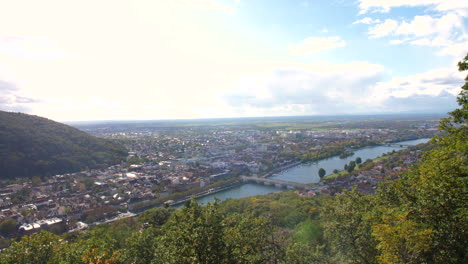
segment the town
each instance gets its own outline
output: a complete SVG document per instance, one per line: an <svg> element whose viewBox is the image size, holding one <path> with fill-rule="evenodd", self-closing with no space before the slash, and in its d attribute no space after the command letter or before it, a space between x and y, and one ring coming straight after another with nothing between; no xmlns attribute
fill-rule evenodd
<svg viewBox="0 0 468 264"><path fill-rule="evenodd" d="M284 124L267 126L225 125L212 125L164 127L129 125L124 126L104 124L77 127L95 136L116 140L125 145L129 151L126 161L107 168L85 170L73 173L6 182L0 184L0 231L2 236L8 238L31 233L43 229L56 233L71 232L93 225L134 215L150 207L175 205L194 197L202 196L243 184L242 176L265 178L290 167L354 151L360 148L422 138L430 138L437 133L438 120L425 118L420 120L394 121L385 120L385 127L379 122L365 122L359 119L352 122L322 123L313 127L284 127ZM296 193L307 196L332 195L355 186L362 192L371 193L381 181L396 177L419 158L421 150L409 148L398 153L389 153L386 159L357 161L351 166L359 165L359 169L347 171L337 167L333 174L306 188L297 188Z"/></svg>

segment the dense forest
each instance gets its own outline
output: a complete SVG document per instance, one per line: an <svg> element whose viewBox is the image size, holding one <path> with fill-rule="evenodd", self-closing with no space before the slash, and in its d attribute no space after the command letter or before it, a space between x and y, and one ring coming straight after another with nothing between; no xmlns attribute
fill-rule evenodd
<svg viewBox="0 0 468 264"><path fill-rule="evenodd" d="M366 195L353 190L334 196L307 197L297 195L292 191L213 203L203 206L192 200L182 209L162 208L151 209L134 218L129 218L107 225L102 225L85 232L77 232L60 236L45 232L36 233L15 242L0 254L0 263L323 263L468 263L468 203L467 199L468 171L468 76L458 99L461 108L455 110L439 124L444 135L431 139L435 147L425 152L422 159L411 169L405 172L399 179L382 184L374 195ZM468 70L468 55L459 65L459 70Z"/></svg>
<svg viewBox="0 0 468 264"><path fill-rule="evenodd" d="M125 158L127 154L126 149L118 143L94 137L75 128L41 117L25 114L0 111L0 179L11 179L17 177L45 176L78 171L87 168L99 168L117 163Z"/></svg>

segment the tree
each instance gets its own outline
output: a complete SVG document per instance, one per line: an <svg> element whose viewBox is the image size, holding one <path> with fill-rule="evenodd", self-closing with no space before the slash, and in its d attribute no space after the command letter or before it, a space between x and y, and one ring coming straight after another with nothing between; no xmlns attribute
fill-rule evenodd
<svg viewBox="0 0 468 264"><path fill-rule="evenodd" d="M41 178L37 176L35 176L31 178L31 183L32 181L33 186L37 186L41 184Z"/></svg>
<svg viewBox="0 0 468 264"><path fill-rule="evenodd" d="M457 101L461 108L455 110L449 113L451 115L441 121L440 128L446 131L451 134L460 133L467 133L468 129L468 74L465 79L465 83L462 87L461 86L462 90L458 96ZM468 70L468 53L463 60L458 63L458 67L459 71L464 71Z"/></svg>
<svg viewBox="0 0 468 264"><path fill-rule="evenodd" d="M347 167L347 171L350 173L355 169L356 163L355 161L350 161L348 166Z"/></svg>
<svg viewBox="0 0 468 264"><path fill-rule="evenodd" d="M55 252L61 242L59 241L59 237L51 233L42 231L28 236L23 237L20 242L15 242L8 248L3 252L0 259L0 263L5 264L37 264L48 263L52 259Z"/></svg>
<svg viewBox="0 0 468 264"><path fill-rule="evenodd" d="M362 161L361 157L357 157L355 160L355 163L359 165L360 163L361 165Z"/></svg>
<svg viewBox="0 0 468 264"><path fill-rule="evenodd" d="M18 222L17 222L13 219L9 218L0 223L0 235L4 236L8 236L14 234L17 230Z"/></svg>
<svg viewBox="0 0 468 264"><path fill-rule="evenodd" d="M338 169L334 169L333 172L335 174L337 174L339 172Z"/></svg>
<svg viewBox="0 0 468 264"><path fill-rule="evenodd" d="M155 257L155 252L157 249L157 241L156 239L159 234L159 230L153 227L150 227L135 233L127 240L127 244L124 250L123 259L123 263L143 264L148 263L152 263Z"/></svg>
<svg viewBox="0 0 468 264"><path fill-rule="evenodd" d="M326 175L326 171L322 168L321 167L318 171L318 174L320 178L322 178Z"/></svg>
<svg viewBox="0 0 468 264"><path fill-rule="evenodd" d="M376 207L373 211L372 223L374 237L378 243L379 254L377 258L380 263L468 263L468 256L466 249L468 245L468 215L466 211L468 204L466 197L468 168L466 160L468 153L468 92L468 75L465 84L457 98L460 108L450 112L448 117L441 121L440 128L446 132L444 135L433 138L432 142L436 144L435 148L425 153L419 165L410 170L398 180L383 186L377 192ZM458 65L460 71L468 70L468 55Z"/></svg>
<svg viewBox="0 0 468 264"><path fill-rule="evenodd" d="M284 253L282 249L275 243L273 226L265 218L241 215L226 217L219 212L217 201L202 207L193 199L187 206L180 210L175 212L161 230L161 234L156 240L155 256L152 263L269 263L273 260L280 260Z"/></svg>
<svg viewBox="0 0 468 264"><path fill-rule="evenodd" d="M153 227L157 227L158 228L162 226L167 221L174 211L175 209L170 207L166 208L160 208L162 207L158 208L155 208L145 211L138 216L138 222L141 224L147 224Z"/></svg>
<svg viewBox="0 0 468 264"><path fill-rule="evenodd" d="M330 255L335 256L336 262L332 263L376 263L375 256L377 255L376 242L372 237L372 228L371 223L367 219L367 212L373 208L372 203L372 197L364 195L354 190L350 192L345 190L344 194L338 195L327 200L321 210L320 217L322 221L324 230L324 235L328 245L331 250Z"/></svg>

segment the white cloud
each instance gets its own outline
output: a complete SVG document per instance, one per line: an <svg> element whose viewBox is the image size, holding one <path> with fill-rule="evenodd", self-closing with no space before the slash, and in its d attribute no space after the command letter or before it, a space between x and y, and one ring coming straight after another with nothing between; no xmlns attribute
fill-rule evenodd
<svg viewBox="0 0 468 264"><path fill-rule="evenodd" d="M468 52L468 41L458 43L454 44L445 47L437 53L437 55L442 56L451 56L457 61L461 58L463 58Z"/></svg>
<svg viewBox="0 0 468 264"><path fill-rule="evenodd" d="M395 45L399 45L407 42L411 39L407 38L404 38L406 39L395 39L390 41L390 44Z"/></svg>
<svg viewBox="0 0 468 264"><path fill-rule="evenodd" d="M361 103L374 84L380 80L384 69L382 66L365 62L355 62L347 64L329 64L329 63L277 65L261 75L253 75L242 80L226 98L230 106L241 112L246 111L260 115L268 113L267 115L281 115L285 113L298 115L315 114L340 114L352 112L366 112L366 106Z"/></svg>
<svg viewBox="0 0 468 264"><path fill-rule="evenodd" d="M461 17L453 13L449 13L439 18L434 18L430 16L426 15L422 16L415 16L413 20L409 23L404 21L399 25L395 33L397 35L412 35L417 37L422 36L426 36L430 35L437 34L446 38L450 38L456 32L464 31L464 25Z"/></svg>
<svg viewBox="0 0 468 264"><path fill-rule="evenodd" d="M422 38L410 41L409 43L413 45L425 46L436 47L441 47L450 46L452 42L449 40L440 37L436 37L432 39L430 38Z"/></svg>
<svg viewBox="0 0 468 264"><path fill-rule="evenodd" d="M378 83L374 86L371 98L372 98L377 102L382 102L390 97L399 98L406 98L415 95L437 96L441 94L448 93L454 96L458 94L460 90L460 86L463 84L464 73L457 71L455 67L451 68L442 68L406 77L395 77L390 80L391 81Z"/></svg>
<svg viewBox="0 0 468 264"><path fill-rule="evenodd" d="M386 19L385 22L376 25L370 28L368 32L371 38L379 38L385 36L387 36L393 34L398 27L398 23L396 20L390 19Z"/></svg>
<svg viewBox="0 0 468 264"><path fill-rule="evenodd" d="M364 17L366 18L363 18L352 23L355 24L370 24L381 23L381 20L379 19L375 19L368 17Z"/></svg>
<svg viewBox="0 0 468 264"><path fill-rule="evenodd" d="M417 37L433 35L435 34L440 35L446 38L450 38L455 33L464 31L464 25L461 17L453 13L449 13L437 19L427 15L421 16L415 16L413 20L409 22L403 21L399 22L395 20L389 19L385 20L385 22L378 24L370 28L369 33L370 37L381 37L395 35L404 35Z"/></svg>
<svg viewBox="0 0 468 264"><path fill-rule="evenodd" d="M29 106L34 103L38 103L38 101L34 99L25 96L21 94L21 93L17 87L11 83L0 80L0 109L7 111L22 112L28 112L31 110Z"/></svg>
<svg viewBox="0 0 468 264"><path fill-rule="evenodd" d="M468 1L458 0L359 0L360 14L364 14L370 12L389 12L392 8L399 7L410 7L425 6L433 9L439 11L454 11L461 15L468 16Z"/></svg>
<svg viewBox="0 0 468 264"><path fill-rule="evenodd" d="M333 37L320 38L314 37L310 37L305 39L298 44L294 45L294 44L289 45L288 48L292 56L300 56L309 54L325 50L337 48L346 46L346 41L342 40L338 35Z"/></svg>
<svg viewBox="0 0 468 264"><path fill-rule="evenodd" d="M468 36L462 17L454 13L448 13L437 18L428 15L416 16L410 21L399 21L388 19L383 23L378 24L370 28L368 32L370 38L378 38L392 36L399 36L399 39L390 40L390 44L394 45L403 44L408 44L421 46L440 47L444 47L444 51L438 54L453 54L458 56L461 52L448 52L445 47L458 47L457 43L464 43Z"/></svg>
<svg viewBox="0 0 468 264"><path fill-rule="evenodd" d="M393 77L390 81L382 82L378 82L374 85L366 98L366 105L375 112L424 112L428 113L441 112L447 112L452 110L457 107L456 100L456 96L459 92L463 82L464 74L459 72L454 68L442 68L406 77Z"/></svg>
<svg viewBox="0 0 468 264"><path fill-rule="evenodd" d="M443 68L405 77L395 77L388 81L382 81L385 73L383 66L364 62L356 62L348 64L333 64L321 63L306 65L275 65L271 70L260 75L252 75L242 80L234 90L225 97L229 105L234 108L237 115L280 115L289 114L302 115L325 114L359 114L401 112L448 112L456 107L456 96L463 81L463 74L453 69Z"/></svg>
<svg viewBox="0 0 468 264"><path fill-rule="evenodd" d="M430 16L424 15L426 16L415 16L414 20L409 23L405 22L402 22L398 27L395 33L397 35L408 35L423 36L432 34L436 32L436 30L434 26L436 23L436 19L435 19Z"/></svg>

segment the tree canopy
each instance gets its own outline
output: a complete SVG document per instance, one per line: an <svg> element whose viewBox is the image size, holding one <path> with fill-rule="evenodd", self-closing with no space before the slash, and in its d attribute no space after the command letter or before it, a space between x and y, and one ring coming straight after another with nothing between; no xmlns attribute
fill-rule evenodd
<svg viewBox="0 0 468 264"><path fill-rule="evenodd" d="M0 179L22 177L44 176L79 171L85 168L102 168L117 163L126 158L127 152L123 146L115 142L94 137L78 129L44 118L25 114L0 111Z"/></svg>
<svg viewBox="0 0 468 264"><path fill-rule="evenodd" d="M318 170L318 174L320 178L323 178L326 174L326 173L325 169L321 168Z"/></svg>

